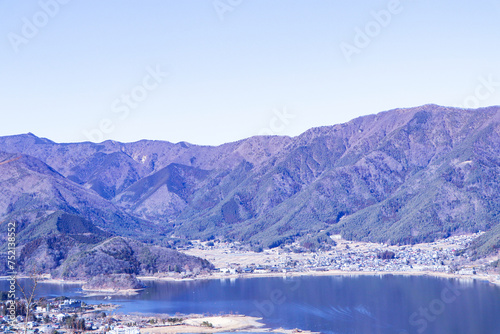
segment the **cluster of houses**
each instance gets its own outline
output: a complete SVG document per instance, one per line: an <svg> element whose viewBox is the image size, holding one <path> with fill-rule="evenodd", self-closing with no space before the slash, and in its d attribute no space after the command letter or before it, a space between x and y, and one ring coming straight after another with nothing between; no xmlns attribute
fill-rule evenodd
<svg viewBox="0 0 500 334"><path fill-rule="evenodd" d="M48 300L40 299L34 304L32 312L35 321L24 322L26 319L19 314L13 322L6 316L0 316L0 333L18 333L20 330L24 332L25 325L30 333L55 333L56 331L62 333L67 332L65 329L66 325L65 320L72 317L79 316L86 312L92 312L104 310L115 306L112 305L99 305L95 306L86 304L79 300L62 298L56 298ZM90 330L97 330L108 331L113 328L103 322L86 321L86 328ZM128 334L130 332L123 332Z"/></svg>
<svg viewBox="0 0 500 334"><path fill-rule="evenodd" d="M330 270L380 272L380 271L395 272L429 271L440 272L453 272L458 274L469 275L475 274L476 270L471 263L469 258L461 251L469 245L473 239L481 234L456 236L426 244L412 245L392 246L374 243L365 243L344 241L329 251L319 251L310 253L285 251L279 248L264 252L271 255L265 262L243 266L236 263L228 263L226 267L217 268L221 273L229 275L255 273L322 271ZM235 249L235 245L220 243L214 247L225 248L225 251L230 252ZM394 257L390 259L381 258L380 254L388 251L394 253ZM289 245L289 249L300 250L300 243Z"/></svg>
<svg viewBox="0 0 500 334"><path fill-rule="evenodd" d="M35 334L40 333L45 333L52 334L56 332L61 333L74 333L74 331L66 328L62 323L64 318L57 317L59 319L54 319L49 323L27 322L27 332ZM83 332L92 331L97 333L118 334L139 334L140 332L139 327L131 327L119 324L115 325L101 324L101 325L90 322ZM8 323L6 319L4 319L0 315L0 333L15 333L24 332L24 321L23 317L18 317L16 325Z"/></svg>

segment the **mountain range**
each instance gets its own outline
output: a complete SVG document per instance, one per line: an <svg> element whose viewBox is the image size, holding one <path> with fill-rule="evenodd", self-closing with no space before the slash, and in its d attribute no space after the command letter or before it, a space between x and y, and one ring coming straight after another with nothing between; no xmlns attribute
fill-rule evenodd
<svg viewBox="0 0 500 334"><path fill-rule="evenodd" d="M397 109L357 118L343 124L313 128L296 137L278 136L259 136L217 146L208 146L147 140L130 143L107 141L100 143L58 143L29 134L0 137L0 220L17 222L20 242L26 244L54 229L56 219L78 223L83 230L92 226L95 239L118 236L166 246L173 240L209 239L218 238L264 247L275 247L288 242L338 233L345 239L404 244L430 241L462 233L486 231L474 244L470 251L476 256L483 256L500 249L500 107L464 109L425 105L416 108Z"/></svg>

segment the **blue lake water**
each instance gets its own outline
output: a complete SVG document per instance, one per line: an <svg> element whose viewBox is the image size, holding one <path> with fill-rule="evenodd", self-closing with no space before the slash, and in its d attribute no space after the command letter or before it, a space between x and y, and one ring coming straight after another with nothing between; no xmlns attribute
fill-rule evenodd
<svg viewBox="0 0 500 334"><path fill-rule="evenodd" d="M138 295L121 297L113 296L111 300L106 300L102 297L83 297L79 285L40 284L37 290L37 296L52 296L65 295L79 298L89 303L113 302L122 306L117 312L164 313L174 315L178 312L183 314L196 313L203 314L236 313L263 317L264 324L274 328L283 327L288 329L297 328L325 333L360 334L448 333L459 334L500 334L500 287L479 281L437 278L421 276L389 276L312 276L289 278L259 278L173 282L156 282L146 281L148 288ZM8 283L0 280L0 289L5 290Z"/></svg>

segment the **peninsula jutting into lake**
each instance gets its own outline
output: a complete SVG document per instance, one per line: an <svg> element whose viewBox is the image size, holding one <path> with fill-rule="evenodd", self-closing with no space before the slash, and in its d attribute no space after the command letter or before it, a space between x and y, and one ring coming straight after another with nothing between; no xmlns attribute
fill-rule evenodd
<svg viewBox="0 0 500 334"><path fill-rule="evenodd" d="M39 305L50 305L52 311L36 311L36 315L46 315L51 319L48 323L40 322L36 328L48 330L59 326L58 331L70 331L56 317L77 315L77 319L84 320L88 331L98 333L110 329L115 333L122 331L148 333L169 333L258 332L297 333L296 328L323 333L350 332L354 330L375 332L383 328L384 333L398 334L402 331L417 333L421 330L439 332L451 327L459 334L474 332L493 333L499 328L498 314L500 307L498 287L478 280L439 278L420 276L382 275L368 275L332 276L317 276L283 277L170 281L145 281L147 287L142 293L135 295L122 295L104 294L84 296L81 291L81 285L50 283L40 284L37 294L44 300ZM70 300L85 302L81 309L59 309L58 305L70 304ZM486 304L490 305L488 309L470 308L471 304ZM454 315L466 312L469 316L458 318ZM0 281L0 288L4 289L6 281ZM63 294L66 298L52 299ZM388 308L392 312L379 312ZM120 307L113 310L113 304Z"/></svg>
<svg viewBox="0 0 500 334"><path fill-rule="evenodd" d="M267 333L291 334L500 334L500 20L500 2L379 0L336 1L264 0L140 0L73 1L65 0L0 1L0 162L0 333L47 334Z"/></svg>
<svg viewBox="0 0 500 334"><path fill-rule="evenodd" d="M500 283L498 250L499 184L493 176L498 167L491 163L499 154L500 107L468 110L426 105L416 108L398 109L360 118L344 124L312 129L297 137L255 137L219 146L201 146L154 141L59 144L32 134L0 137L0 181L4 191L0 196L5 228L8 224L16 231L12 249L17 255L15 274L39 285L69 282L80 283L81 298L148 295L152 281L229 280L257 277L283 277L369 275L422 275ZM38 306L38 301L28 305L30 314L18 307L15 314L21 323L24 319L39 323L56 315ZM64 316L82 328L80 320L101 313L92 307ZM178 326L195 326L200 316L183 313L182 319L168 324ZM8 254L4 252L3 275L12 276ZM250 327L263 327L267 317L261 312ZM139 328L159 327L137 318ZM122 318L108 321L122 326L128 324ZM213 328L199 324L208 332L222 330L223 326ZM52 317L51 323L64 327L60 319ZM281 300L280 295L270 294L272 299ZM286 325L275 323L274 329Z"/></svg>

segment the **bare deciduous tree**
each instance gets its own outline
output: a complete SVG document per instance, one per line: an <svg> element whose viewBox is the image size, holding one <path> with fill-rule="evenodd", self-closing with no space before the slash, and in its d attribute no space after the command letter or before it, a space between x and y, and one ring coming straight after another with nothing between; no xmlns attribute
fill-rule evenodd
<svg viewBox="0 0 500 334"><path fill-rule="evenodd" d="M33 283L33 285L31 289L27 291L23 288L21 284L16 280L16 282L23 296L26 301L26 312L24 324L24 333L27 333L28 328L27 324L28 324L29 317L31 309L34 303L35 296L35 292L38 282L38 275L35 269L34 271L30 274L30 278Z"/></svg>

